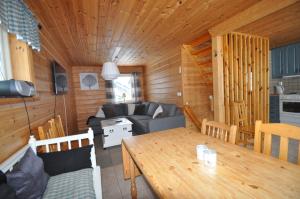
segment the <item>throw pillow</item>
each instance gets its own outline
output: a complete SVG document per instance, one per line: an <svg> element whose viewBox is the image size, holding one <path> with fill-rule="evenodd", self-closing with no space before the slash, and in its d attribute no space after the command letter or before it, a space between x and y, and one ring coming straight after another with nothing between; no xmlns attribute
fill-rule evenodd
<svg viewBox="0 0 300 199"><path fill-rule="evenodd" d="M100 105L98 111L95 116L97 117L104 118L105 118L105 115L102 109L102 105L101 107Z"/></svg>
<svg viewBox="0 0 300 199"><path fill-rule="evenodd" d="M148 108L147 114L148 116L152 116L153 117L155 111L158 107L159 105L156 103L150 103L149 107Z"/></svg>
<svg viewBox="0 0 300 199"><path fill-rule="evenodd" d="M5 184L7 183L6 175L1 171L0 172L0 198L11 199L16 199L16 193L13 188L12 189L9 185Z"/></svg>
<svg viewBox="0 0 300 199"><path fill-rule="evenodd" d="M140 105L136 105L134 112L134 115L144 115L145 114L145 110L146 106L143 104L138 104Z"/></svg>
<svg viewBox="0 0 300 199"><path fill-rule="evenodd" d="M170 115L166 112L164 111L159 114L158 115L156 118L162 118L167 117Z"/></svg>
<svg viewBox="0 0 300 199"><path fill-rule="evenodd" d="M84 146L79 148L73 149L67 151L63 151L46 153L42 153L38 154L39 158L40 156L44 162L45 166L45 171L51 176L52 176L64 173L69 172L80 170L86 168L91 168L90 152L93 145L87 145L89 146Z"/></svg>
<svg viewBox="0 0 300 199"><path fill-rule="evenodd" d="M159 105L157 109L155 111L153 115L153 119L155 119L159 114L163 112L162 106Z"/></svg>
<svg viewBox="0 0 300 199"><path fill-rule="evenodd" d="M7 184L11 187L16 191L17 198L23 199L30 199L41 198L46 188L48 181L49 177L47 173L45 173L44 169L44 165L42 159L36 156L30 147L24 155L17 166L14 168L12 172L8 172L6 176L7 176Z"/></svg>
<svg viewBox="0 0 300 199"><path fill-rule="evenodd" d="M109 119L110 118L116 117L113 107L109 107L103 106L102 109L105 115L105 118Z"/></svg>
<svg viewBox="0 0 300 199"><path fill-rule="evenodd" d="M16 193L14 189L8 185L4 183L2 184L0 184L0 198L3 199L17 199Z"/></svg>
<svg viewBox="0 0 300 199"><path fill-rule="evenodd" d="M126 105L128 106L128 115L133 115L135 110L136 104L130 104Z"/></svg>

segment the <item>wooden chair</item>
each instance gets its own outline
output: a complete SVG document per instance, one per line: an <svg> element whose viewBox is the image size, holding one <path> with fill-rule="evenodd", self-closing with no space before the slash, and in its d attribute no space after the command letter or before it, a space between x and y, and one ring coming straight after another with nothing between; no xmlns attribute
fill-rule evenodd
<svg viewBox="0 0 300 199"><path fill-rule="evenodd" d="M295 139L300 141L300 127L298 127L286 124L280 123L262 123L262 121L256 121L255 126L254 150L254 151L268 155L271 155L272 143L272 135L276 135L281 137L280 138L279 159L286 161L288 160L288 144L289 138ZM298 164L300 164L300 146L298 146Z"/></svg>
<svg viewBox="0 0 300 199"><path fill-rule="evenodd" d="M40 140L47 139L55 138L60 137L64 137L65 135L62 123L61 118L58 114L54 119L51 119L42 126L39 126L38 129L38 136ZM55 146L50 146L50 151L56 151L57 147ZM62 147L65 148L65 146ZM44 151L44 149L41 150Z"/></svg>
<svg viewBox="0 0 300 199"><path fill-rule="evenodd" d="M51 123L49 121L47 122L43 125L38 127L38 136L39 140L43 140L51 138L54 138L55 137L54 132L53 132ZM56 151L56 146L50 146L50 151ZM40 152L44 152L45 150L45 148L42 148Z"/></svg>
<svg viewBox="0 0 300 199"><path fill-rule="evenodd" d="M245 146L248 144L253 145L254 131L255 130L254 125L249 125L247 113L247 108L244 102L244 101L233 102L234 116L234 123L237 127L238 136L239 138L239 142L242 142Z"/></svg>
<svg viewBox="0 0 300 199"><path fill-rule="evenodd" d="M64 137L65 135L64 129L62 123L62 121L60 115L57 115L55 118L50 120L49 122L54 136L57 137Z"/></svg>
<svg viewBox="0 0 300 199"><path fill-rule="evenodd" d="M207 121L207 119L204 119L202 122L202 126L201 133L206 135L214 137L233 144L236 144L236 132L237 128L235 125L229 126L225 124L213 121Z"/></svg>

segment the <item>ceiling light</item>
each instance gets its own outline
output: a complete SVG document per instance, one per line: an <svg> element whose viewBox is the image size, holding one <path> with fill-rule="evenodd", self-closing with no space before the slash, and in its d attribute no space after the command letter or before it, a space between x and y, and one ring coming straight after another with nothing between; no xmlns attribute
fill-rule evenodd
<svg viewBox="0 0 300 199"><path fill-rule="evenodd" d="M113 62L105 62L103 65L102 70L102 74L101 72L102 77L106 80L113 80L117 78L120 74L117 64Z"/></svg>

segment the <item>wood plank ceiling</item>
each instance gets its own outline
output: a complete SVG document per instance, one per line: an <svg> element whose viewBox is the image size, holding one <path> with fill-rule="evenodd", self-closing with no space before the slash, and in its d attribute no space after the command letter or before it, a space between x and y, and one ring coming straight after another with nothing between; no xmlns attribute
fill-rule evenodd
<svg viewBox="0 0 300 199"><path fill-rule="evenodd" d="M59 42L63 47L71 65L97 65L109 60L118 55L118 64L125 65L145 64L150 61L160 57L164 52L177 46L192 40L204 33L210 28L254 4L259 0L235 0L228 2L228 0L24 0L37 17L43 27L41 31L47 31L53 40L53 42Z"/></svg>
<svg viewBox="0 0 300 199"><path fill-rule="evenodd" d="M202 34L210 27L232 16L257 2L257 0L233 0L229 4L227 0L124 0L25 0L26 3L37 17L43 27L42 30L47 29L55 41L60 43L65 47L66 54L72 62L71 65L94 65L101 64L106 61L112 59L114 54L118 56L118 63L126 65L143 64L152 59L163 54L163 50L169 49L191 40Z"/></svg>
<svg viewBox="0 0 300 199"><path fill-rule="evenodd" d="M246 26L239 29L238 31L253 34L259 35L270 38L270 47L272 48L291 43L295 42L300 41L300 1L296 3L283 9L272 14L262 18Z"/></svg>

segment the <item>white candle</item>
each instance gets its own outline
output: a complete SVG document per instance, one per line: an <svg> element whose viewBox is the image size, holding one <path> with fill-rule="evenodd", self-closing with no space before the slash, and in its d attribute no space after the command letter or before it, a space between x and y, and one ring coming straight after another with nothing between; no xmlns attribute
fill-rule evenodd
<svg viewBox="0 0 300 199"><path fill-rule="evenodd" d="M204 153L204 164L209 167L214 167L216 166L217 158L217 154L215 150L209 149L207 150L205 150Z"/></svg>
<svg viewBox="0 0 300 199"><path fill-rule="evenodd" d="M196 149L197 155L197 159L200 160L204 160L204 151L209 149L207 147L206 145L197 145Z"/></svg>

